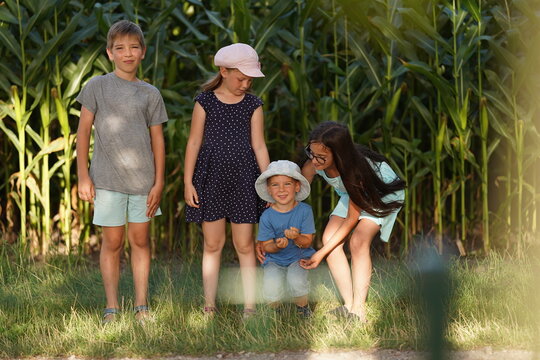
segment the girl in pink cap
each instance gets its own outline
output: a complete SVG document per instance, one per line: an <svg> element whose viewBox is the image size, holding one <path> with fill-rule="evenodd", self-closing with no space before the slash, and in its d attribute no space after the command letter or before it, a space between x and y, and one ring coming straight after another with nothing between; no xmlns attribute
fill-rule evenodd
<svg viewBox="0 0 540 360"><path fill-rule="evenodd" d="M222 249L226 239L226 221L231 223L232 239L239 259L244 293L244 318L255 314L255 297L256 263L253 238L253 224L257 223L266 203L258 197L254 185L260 173L266 169L269 163L269 157L264 138L262 100L248 92L254 77L263 77L256 51L249 45L238 43L221 48L215 55L214 64L220 68L218 74L202 86L202 92L196 96L189 137L186 148L184 178L184 195L186 203L186 221L201 224L204 238L202 269L205 303L204 312L210 316L216 313L216 297Z"/></svg>

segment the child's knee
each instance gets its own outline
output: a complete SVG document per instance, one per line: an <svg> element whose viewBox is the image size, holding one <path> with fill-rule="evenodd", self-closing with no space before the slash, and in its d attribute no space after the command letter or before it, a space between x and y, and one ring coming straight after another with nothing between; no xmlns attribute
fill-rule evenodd
<svg viewBox="0 0 540 360"><path fill-rule="evenodd" d="M102 241L101 247L101 251L104 252L118 253L122 250L124 242L123 240L123 236L121 237L104 237Z"/></svg>
<svg viewBox="0 0 540 360"><path fill-rule="evenodd" d="M149 247L149 238L147 234L145 233L140 233L132 232L130 233L129 234L129 240L130 244L132 247L143 248Z"/></svg>
<svg viewBox="0 0 540 360"><path fill-rule="evenodd" d="M350 249L351 253L360 253L369 252L370 246L372 239L370 235L360 231L355 231L351 236L349 244Z"/></svg>
<svg viewBox="0 0 540 360"><path fill-rule="evenodd" d="M222 251L224 244L223 242L215 242L205 241L204 244L203 248L205 253L217 253Z"/></svg>
<svg viewBox="0 0 540 360"><path fill-rule="evenodd" d="M235 248L238 254L241 255L246 255L255 254L254 251L254 244L251 242L250 242L246 244L235 244Z"/></svg>

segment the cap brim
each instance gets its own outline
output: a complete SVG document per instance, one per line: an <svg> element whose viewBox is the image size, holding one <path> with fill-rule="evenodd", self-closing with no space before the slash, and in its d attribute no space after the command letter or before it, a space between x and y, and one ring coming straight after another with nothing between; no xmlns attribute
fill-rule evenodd
<svg viewBox="0 0 540 360"><path fill-rule="evenodd" d="M251 77L265 77L265 75L257 68L238 67L238 70L241 72L245 75Z"/></svg>

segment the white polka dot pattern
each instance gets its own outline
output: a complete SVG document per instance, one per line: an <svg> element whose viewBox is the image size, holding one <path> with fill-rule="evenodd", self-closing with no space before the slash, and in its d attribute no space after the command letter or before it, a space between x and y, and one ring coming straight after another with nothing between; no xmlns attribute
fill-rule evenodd
<svg viewBox="0 0 540 360"><path fill-rule="evenodd" d="M200 223L204 221L214 221L224 218L234 223L257 223L261 214L265 207L265 203L256 194L254 184L260 173L251 144L251 120L254 110L263 104L261 99L251 94L246 94L240 102L233 104L222 103L211 90L200 94L195 99L204 109L206 114L204 134L204 142L200 149L195 168L193 182L199 197L200 208L186 207L186 221Z"/></svg>

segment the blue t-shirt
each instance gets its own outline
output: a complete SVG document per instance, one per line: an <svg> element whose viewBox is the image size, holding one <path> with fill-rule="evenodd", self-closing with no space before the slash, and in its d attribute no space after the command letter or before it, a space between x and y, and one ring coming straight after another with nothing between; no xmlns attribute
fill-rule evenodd
<svg viewBox="0 0 540 360"><path fill-rule="evenodd" d="M311 206L300 201L291 211L283 213L270 208L266 209L261 216L259 224L259 230L257 238L258 241L266 241L279 238L284 237L284 231L292 227L298 228L300 234L315 234L314 218ZM316 251L311 247L303 249L296 246L293 240L289 239L287 247L275 253L267 253L264 265L269 262L273 262L281 266L287 266L301 259L310 258Z"/></svg>

